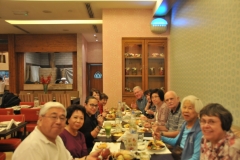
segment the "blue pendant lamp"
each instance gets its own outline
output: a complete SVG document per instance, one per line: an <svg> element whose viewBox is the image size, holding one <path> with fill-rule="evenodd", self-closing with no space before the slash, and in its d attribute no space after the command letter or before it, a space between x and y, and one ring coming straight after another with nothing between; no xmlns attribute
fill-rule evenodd
<svg viewBox="0 0 240 160"><path fill-rule="evenodd" d="M151 31L154 33L160 34L165 32L167 31L167 27L168 23L165 19L161 18L154 18L156 19L152 20L151 25Z"/></svg>

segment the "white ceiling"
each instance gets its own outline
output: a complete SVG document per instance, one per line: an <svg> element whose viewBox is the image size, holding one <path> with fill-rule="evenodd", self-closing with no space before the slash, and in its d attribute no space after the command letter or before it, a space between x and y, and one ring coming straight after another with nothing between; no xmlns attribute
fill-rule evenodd
<svg viewBox="0 0 240 160"><path fill-rule="evenodd" d="M126 0L119 1L115 0L104 0L106 1L98 0L90 0L86 1L80 0L0 0L0 34L27 34L26 31L30 34L62 34L81 33L85 37L88 42L96 42L96 38L92 35L95 34L100 43L102 39L102 25L96 25L99 33L96 33L94 29L92 24L66 24L44 25L18 25L16 27L4 21L7 20L88 20L95 19L102 20L102 9L108 8L121 9L133 8L146 9L154 9L156 4L157 0L134 0L130 1ZM94 15L94 18L90 18L88 14L85 4L90 3L92 11ZM23 11L27 11L27 15L15 15ZM46 12L52 12L50 13L43 13Z"/></svg>

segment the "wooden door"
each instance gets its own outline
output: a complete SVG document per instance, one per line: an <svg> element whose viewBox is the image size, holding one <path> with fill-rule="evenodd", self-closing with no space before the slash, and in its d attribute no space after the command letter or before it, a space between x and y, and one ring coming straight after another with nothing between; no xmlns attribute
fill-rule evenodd
<svg viewBox="0 0 240 160"><path fill-rule="evenodd" d="M87 71L86 75L87 73L86 79L87 77L86 81L87 85L87 95L89 95L91 89L94 88L98 89L101 92L103 92L103 79L102 68L102 64L93 64L87 63Z"/></svg>

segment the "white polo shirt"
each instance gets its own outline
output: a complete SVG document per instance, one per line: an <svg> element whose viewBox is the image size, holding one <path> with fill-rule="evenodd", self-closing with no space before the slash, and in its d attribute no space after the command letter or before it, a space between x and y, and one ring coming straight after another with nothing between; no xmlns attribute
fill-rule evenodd
<svg viewBox="0 0 240 160"><path fill-rule="evenodd" d="M34 130L21 144L20 144L14 152L13 155L12 160L73 160L73 159L69 152L65 147L61 139L58 135L56 139L56 144L53 143L48 140L40 131L36 126Z"/></svg>

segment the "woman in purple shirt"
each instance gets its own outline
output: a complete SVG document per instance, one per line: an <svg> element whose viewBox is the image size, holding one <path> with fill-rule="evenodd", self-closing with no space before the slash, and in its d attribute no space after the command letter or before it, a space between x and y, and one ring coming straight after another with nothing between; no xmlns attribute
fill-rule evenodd
<svg viewBox="0 0 240 160"><path fill-rule="evenodd" d="M60 135L60 136L62 139L64 144L67 149L71 154L73 158L80 158L85 156L89 154L88 153L84 135L80 132L78 131L83 125L85 117L85 109L83 106L79 105L72 105L67 108L67 114L66 119L67 117L66 124L67 124L64 130Z"/></svg>

